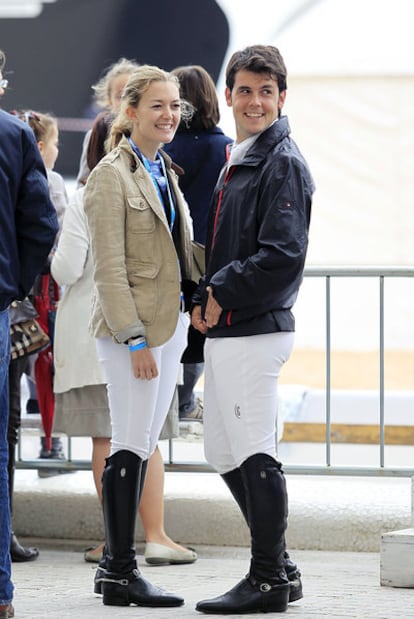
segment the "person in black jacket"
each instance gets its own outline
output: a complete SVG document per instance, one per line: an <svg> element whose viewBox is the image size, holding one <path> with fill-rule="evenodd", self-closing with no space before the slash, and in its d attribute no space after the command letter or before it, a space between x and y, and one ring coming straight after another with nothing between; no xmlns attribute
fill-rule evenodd
<svg viewBox="0 0 414 619"><path fill-rule="evenodd" d="M205 347L204 428L206 458L221 475L239 505L251 533L251 558L249 574L232 589L219 597L199 602L195 609L212 614L233 614L255 612L284 612L289 602L303 597L300 573L286 552L285 533L287 526L287 495L284 475L276 450L277 383L280 370L289 357L293 346L294 319L291 311L302 279L307 248L312 196L314 189L313 181L305 160L291 137L287 117L280 114L286 97L286 67L278 50L272 46L255 45L234 53L226 68L226 102L232 107L236 128L236 143L217 183L210 211L206 247L206 274L193 298L192 325L207 336Z"/></svg>
<svg viewBox="0 0 414 619"><path fill-rule="evenodd" d="M12 115L0 110L0 316L0 619L15 616L12 605L13 587L11 579L10 546L11 528L7 470L8 462L8 450L7 435L9 402L8 385L8 373L10 350L9 317L8 309L12 300L22 300L32 287L36 276L44 266L58 230L56 212L50 200L45 169L32 131L27 125ZM5 60L4 54L0 50L0 96L8 84L1 75Z"/></svg>

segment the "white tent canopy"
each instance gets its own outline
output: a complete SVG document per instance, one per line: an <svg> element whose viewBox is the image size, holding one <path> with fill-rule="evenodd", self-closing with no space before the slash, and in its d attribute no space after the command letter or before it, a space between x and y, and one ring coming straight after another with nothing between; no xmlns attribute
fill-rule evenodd
<svg viewBox="0 0 414 619"><path fill-rule="evenodd" d="M218 0L230 22L230 41L227 59L234 50L257 42L276 45L281 51L288 67L288 94L284 110L290 118L293 136L309 161L317 187L315 197L308 264L411 264L414 232L414 52L411 32L414 14L414 2L410 0L308 0L256 0L253 4L244 0ZM221 98L222 124L225 131L233 135L231 113ZM220 95L224 90L224 75L221 75L218 87Z"/></svg>

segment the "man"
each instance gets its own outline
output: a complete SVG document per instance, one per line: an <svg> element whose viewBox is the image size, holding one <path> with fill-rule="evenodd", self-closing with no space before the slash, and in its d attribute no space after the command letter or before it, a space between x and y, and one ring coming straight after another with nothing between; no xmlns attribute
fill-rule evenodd
<svg viewBox="0 0 414 619"><path fill-rule="evenodd" d="M232 149L228 164L221 174L212 201L206 250L207 271L193 299L192 325L207 336L205 347L204 432L206 458L221 475L240 507L251 533L251 560L249 573L231 590L219 597L197 603L196 610L212 614L234 614L254 612L284 612L289 602L303 597L300 573L286 552L287 498L284 475L276 454L277 381L281 368L289 357L293 345L294 319L291 311L302 279L307 247L313 184L306 162L291 137L287 117L280 114L286 97L286 68L279 51L271 46L255 45L233 54L226 69L226 102L232 108L236 127L236 142Z"/></svg>
<svg viewBox="0 0 414 619"><path fill-rule="evenodd" d="M45 264L58 229L57 219L54 207L50 200L45 170L32 130L27 125L8 113L0 110L0 311L0 619L7 619L14 616L14 610L12 605L13 585L11 581L10 542L10 515L7 468L8 462L8 451L7 434L9 401L8 388L8 370L10 354L8 307L13 300L24 298L33 284L35 278ZM5 60L4 54L0 50L0 96L4 93L7 83L2 74Z"/></svg>

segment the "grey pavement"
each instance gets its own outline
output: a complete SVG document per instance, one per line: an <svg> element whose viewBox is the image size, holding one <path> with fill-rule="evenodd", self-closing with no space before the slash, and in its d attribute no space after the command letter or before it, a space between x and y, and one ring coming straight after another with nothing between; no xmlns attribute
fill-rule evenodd
<svg viewBox="0 0 414 619"><path fill-rule="evenodd" d="M30 543L37 542L40 548L40 557L36 562L13 565L13 578L15 585L15 601L16 619L23 619L110 618L167 618L176 619L205 616L195 611L196 601L220 594L234 585L248 571L249 549L237 547L198 546L199 559L191 565L148 567L138 555L142 574L155 584L182 595L185 599L185 604L182 608L164 609L153 609L134 606L126 607L109 607L103 606L101 597L92 593L94 566L83 561L82 542L53 542L30 539ZM291 554L299 565L303 575L304 599L289 605L287 613L276 615L294 617L298 619L412 619L414 615L414 590L381 587L379 583L380 558L378 553L315 551L296 551ZM231 615L238 618L247 615ZM138 547L138 553L142 552L142 548Z"/></svg>

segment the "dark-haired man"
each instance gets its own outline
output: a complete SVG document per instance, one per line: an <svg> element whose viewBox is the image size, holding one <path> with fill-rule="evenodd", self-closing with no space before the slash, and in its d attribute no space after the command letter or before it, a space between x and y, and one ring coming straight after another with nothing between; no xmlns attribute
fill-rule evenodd
<svg viewBox="0 0 414 619"><path fill-rule="evenodd" d="M285 534L287 523L287 492L281 463L277 458L275 437L278 376L293 347L294 319L291 311L302 279L308 240L308 231L314 186L307 164L291 137L287 117L280 114L286 97L286 68L282 57L276 47L257 45L232 54L226 70L226 101L233 111L236 129L236 141L229 160L218 181L212 203L206 249L206 275L194 297L192 325L207 335L205 347L204 428L206 458L221 475L240 507L251 533L251 560L249 573L231 590L216 598L199 602L195 609L212 614L230 614L285 611L289 602L303 597L300 574L285 550Z"/></svg>

